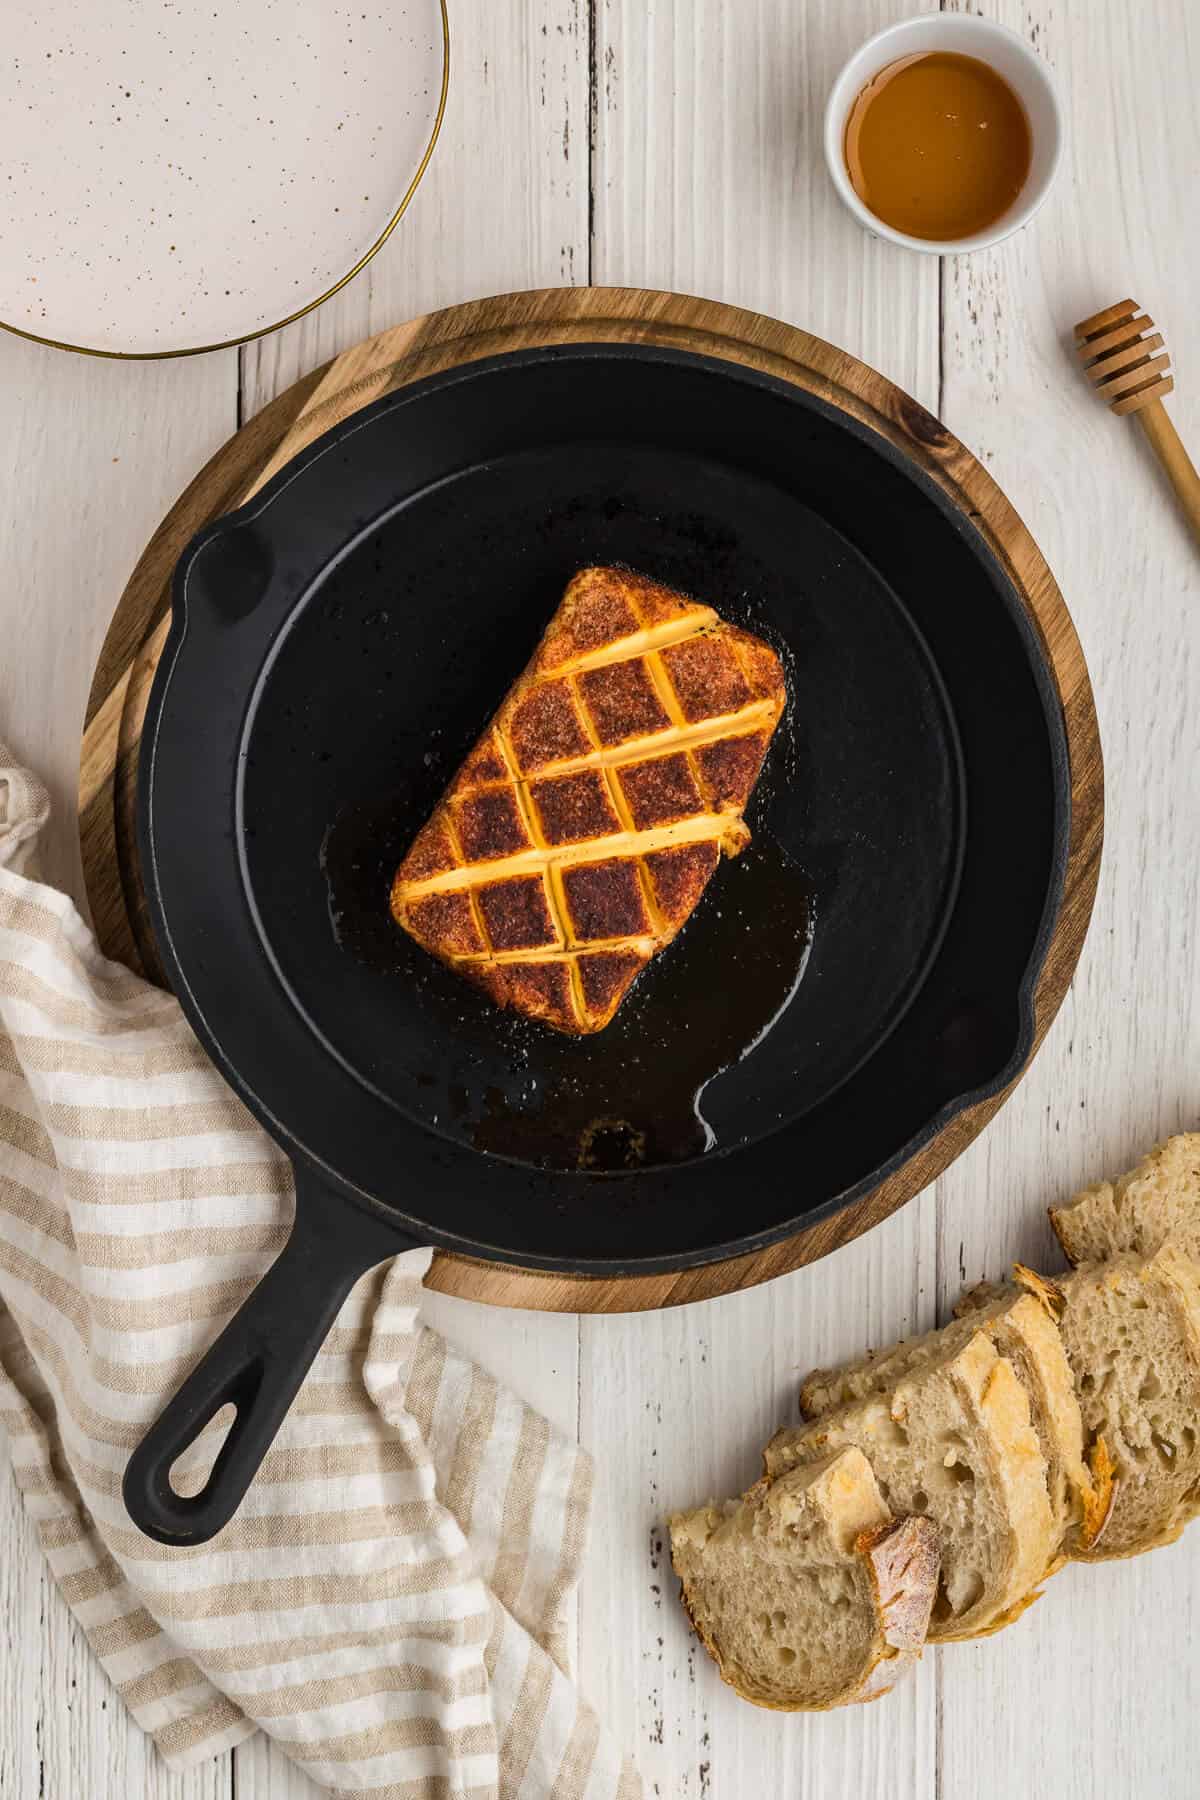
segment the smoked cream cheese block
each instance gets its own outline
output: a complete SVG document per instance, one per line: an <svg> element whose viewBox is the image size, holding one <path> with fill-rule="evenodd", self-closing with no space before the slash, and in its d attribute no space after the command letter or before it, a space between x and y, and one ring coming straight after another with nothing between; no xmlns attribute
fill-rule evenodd
<svg viewBox="0 0 1200 1800"><path fill-rule="evenodd" d="M765 641L723 620L715 610L623 568L587 568L573 577L530 662L464 762L397 870L391 894L392 917L423 947L502 1005L570 1036L595 1033L607 1026L642 969L675 937L698 904L722 854L737 855L751 836L742 816L788 699L780 660Z"/></svg>

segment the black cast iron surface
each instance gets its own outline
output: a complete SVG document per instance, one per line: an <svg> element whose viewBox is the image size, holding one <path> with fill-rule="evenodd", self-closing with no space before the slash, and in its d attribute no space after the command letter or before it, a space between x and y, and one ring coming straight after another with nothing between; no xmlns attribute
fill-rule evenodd
<svg viewBox="0 0 1200 1800"><path fill-rule="evenodd" d="M793 1232L872 1186L965 1105L1011 1080L1033 1041L1032 995L1065 871L1070 793L1059 702L1021 603L975 529L880 437L793 387L718 362L634 345L523 352L436 377L383 400L318 442L242 510L198 536L176 571L174 622L144 731L140 823L147 890L165 964L190 1018L221 1070L295 1161L300 1189L291 1275L258 1292L132 1468L126 1496L139 1523L174 1542L212 1534L219 1488L236 1501L279 1417L279 1381L313 1350L354 1275L409 1239L536 1266L599 1274L673 1268L740 1253ZM500 1014L390 926L386 890L398 858L531 650L576 568L620 561L696 596L771 640L786 663L790 706L748 816L756 839L739 863L723 864L683 936L649 968L607 1032L579 1042ZM192 1437L234 1384L243 1408L206 1495L184 1503L167 1488L164 1461ZM281 1308L308 1328L280 1361ZM321 1252L305 1260L302 1236L318 1213Z"/></svg>

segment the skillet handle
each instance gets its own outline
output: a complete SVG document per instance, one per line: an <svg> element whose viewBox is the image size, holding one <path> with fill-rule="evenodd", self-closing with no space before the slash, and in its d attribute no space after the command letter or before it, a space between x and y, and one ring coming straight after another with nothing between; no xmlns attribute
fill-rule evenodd
<svg viewBox="0 0 1200 1800"><path fill-rule="evenodd" d="M147 1432L126 1467L122 1492L128 1515L143 1533L167 1545L195 1545L209 1540L227 1524L241 1502L351 1286L366 1270L415 1244L386 1220L346 1203L322 1187L307 1170L296 1167L296 1221L283 1251ZM214 1416L228 1402L237 1413L202 1491L188 1498L177 1494L168 1481L172 1466Z"/></svg>

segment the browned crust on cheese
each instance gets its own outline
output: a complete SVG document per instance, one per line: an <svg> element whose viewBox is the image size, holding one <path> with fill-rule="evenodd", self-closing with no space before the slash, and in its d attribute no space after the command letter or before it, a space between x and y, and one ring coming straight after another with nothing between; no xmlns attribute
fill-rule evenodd
<svg viewBox="0 0 1200 1800"><path fill-rule="evenodd" d="M482 886L477 891L479 910L491 947L499 951L516 951L545 946L556 942L556 925L547 903L543 883L535 876L520 876Z"/></svg>
<svg viewBox="0 0 1200 1800"><path fill-rule="evenodd" d="M651 934L652 927L637 866L629 860L614 859L604 862L588 863L562 871L562 883L565 905L576 942L601 942Z"/></svg>
<svg viewBox="0 0 1200 1800"><path fill-rule="evenodd" d="M575 774L530 782L528 791L536 808L542 834L547 844L556 846L605 837L620 830L620 822L601 774L594 770L585 770Z"/></svg>
<svg viewBox="0 0 1200 1800"><path fill-rule="evenodd" d="M617 770L616 777L634 827L640 830L694 815L702 807L703 797L685 754L679 752Z"/></svg>
<svg viewBox="0 0 1200 1800"><path fill-rule="evenodd" d="M644 859L656 908L661 919L675 930L681 927L696 905L719 862L720 850L716 843L706 842L652 853Z"/></svg>
<svg viewBox="0 0 1200 1800"><path fill-rule="evenodd" d="M577 960L583 1000L590 1016L610 1018L649 958L626 950L584 954Z"/></svg>
<svg viewBox="0 0 1200 1800"><path fill-rule="evenodd" d="M413 903L411 910L414 934L442 942L450 953L460 957L481 955L486 949L469 896L462 893L430 894Z"/></svg>
<svg viewBox="0 0 1200 1800"><path fill-rule="evenodd" d="M585 755L592 746L583 725L569 684L565 680L545 682L532 688L514 703L509 716L509 734L516 765L524 774L533 774L547 765ZM503 779L506 772L502 762L493 779Z"/></svg>
<svg viewBox="0 0 1200 1800"><path fill-rule="evenodd" d="M611 748L635 739L665 731L670 727L671 719L657 693L641 658L584 671L578 677L577 685L593 727L597 743L603 748Z"/></svg>
<svg viewBox="0 0 1200 1800"><path fill-rule="evenodd" d="M712 609L627 570L592 567L575 576L526 670L465 760L397 870L390 901L394 918L416 940L495 1000L567 1033L581 1034L603 1029L646 962L675 936L700 898L722 852L736 855L750 836L741 816L786 701L782 667L768 644L722 621Z"/></svg>
<svg viewBox="0 0 1200 1800"><path fill-rule="evenodd" d="M711 803L717 806L744 806L757 780L769 742L769 734L754 733L728 738L699 748L696 753L696 762Z"/></svg>

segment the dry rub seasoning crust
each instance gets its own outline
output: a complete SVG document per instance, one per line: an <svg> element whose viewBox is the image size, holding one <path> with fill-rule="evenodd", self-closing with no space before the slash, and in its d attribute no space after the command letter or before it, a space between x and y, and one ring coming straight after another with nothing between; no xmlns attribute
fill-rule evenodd
<svg viewBox="0 0 1200 1800"><path fill-rule="evenodd" d="M750 837L742 815L787 700L782 670L774 651L753 635L723 622L716 612L629 571L591 567L573 578L528 667L462 766L396 873L391 899L392 916L422 945L495 1000L568 1034L587 1034L606 1026L647 961L676 935L696 905L723 852L735 856Z"/></svg>

